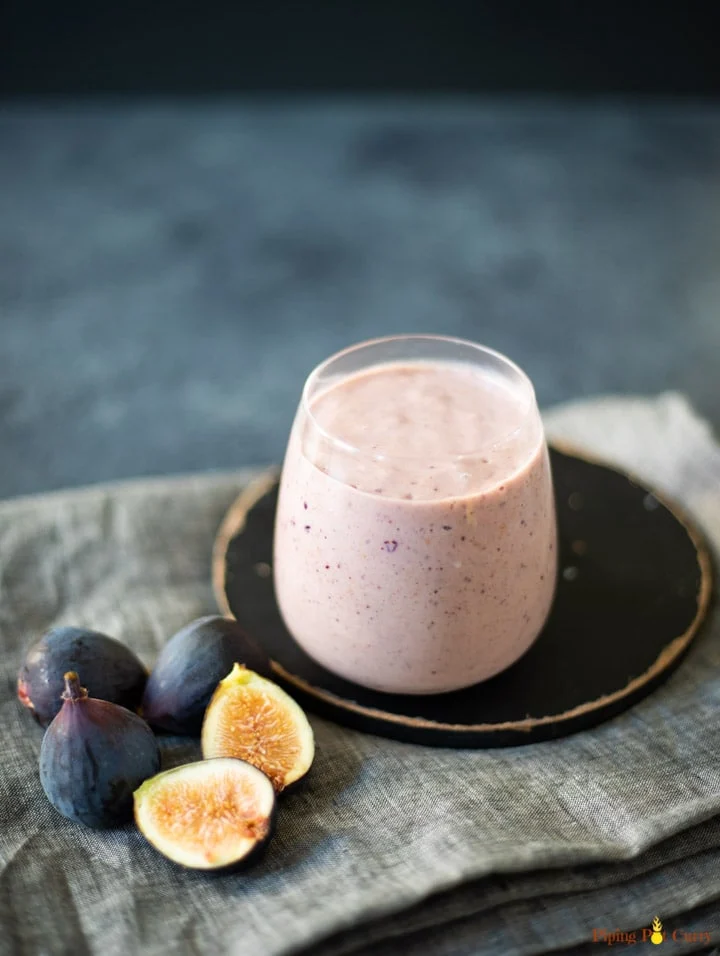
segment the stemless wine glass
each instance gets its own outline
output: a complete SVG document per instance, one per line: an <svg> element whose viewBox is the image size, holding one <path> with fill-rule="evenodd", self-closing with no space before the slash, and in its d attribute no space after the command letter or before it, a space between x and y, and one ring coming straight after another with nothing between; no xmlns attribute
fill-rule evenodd
<svg viewBox="0 0 720 956"><path fill-rule="evenodd" d="M553 598L556 576L556 523L548 452L531 381L515 364L498 353L470 342L436 336L399 336L358 344L326 360L308 376L294 423L282 473L274 541L274 581L281 614L295 641L318 662L341 677L380 691L415 694L448 692L487 679L515 662L533 642L543 626Z"/></svg>

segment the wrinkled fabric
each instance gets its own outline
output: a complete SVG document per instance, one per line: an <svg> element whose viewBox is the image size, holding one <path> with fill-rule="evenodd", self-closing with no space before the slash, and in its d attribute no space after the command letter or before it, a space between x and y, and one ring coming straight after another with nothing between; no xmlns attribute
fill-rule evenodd
<svg viewBox="0 0 720 956"><path fill-rule="evenodd" d="M676 673L657 691L626 713L592 730L544 744L488 751L427 748L365 735L311 717L317 740L316 763L305 787L281 799L276 836L261 862L243 874L219 876L183 871L158 855L131 825L112 831L93 831L71 824L50 808L39 785L37 763L42 733L16 701L13 683L27 643L50 626L71 623L98 629L122 638L151 666L163 641L188 620L215 610L209 579L212 541L223 514L250 476L249 471L105 486L0 502L0 639L2 670L0 724L0 954L201 954L245 956L314 952L327 956L349 953L536 953L576 946L593 952L592 928L637 929L659 912L668 925L720 932L716 902L720 896L720 623L717 611ZM564 405L546 414L548 433L631 470L683 504L717 549L720 544L720 447L681 396L670 394L654 399L607 398ZM200 756L197 741L163 737L164 767ZM661 952L695 952L699 945L667 941Z"/></svg>

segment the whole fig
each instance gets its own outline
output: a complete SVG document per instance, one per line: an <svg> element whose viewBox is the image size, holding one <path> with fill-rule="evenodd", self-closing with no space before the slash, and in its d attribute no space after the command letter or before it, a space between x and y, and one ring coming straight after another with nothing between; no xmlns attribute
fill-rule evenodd
<svg viewBox="0 0 720 956"><path fill-rule="evenodd" d="M147 671L135 654L124 644L102 633L77 627L58 627L50 630L30 647L18 675L17 694L20 701L30 709L42 726L47 726L61 709L65 673L72 670L81 673L94 698L105 700L136 710L140 703L147 678Z"/></svg>
<svg viewBox="0 0 720 956"><path fill-rule="evenodd" d="M241 627L236 621L217 616L210 616L195 620L175 634L163 648L147 682L142 704L142 716L155 728L178 734L199 735L206 708L218 684L230 671L237 661L252 670L266 676L271 674L270 661L267 654Z"/></svg>
<svg viewBox="0 0 720 956"><path fill-rule="evenodd" d="M40 780L48 800L64 816L90 827L106 827L131 819L133 807L133 793L142 783L160 770L160 753L152 731L140 717L119 705L88 697L86 689L81 687L77 673L69 672L64 676L65 688L61 710L49 726L42 741L40 756Z"/></svg>

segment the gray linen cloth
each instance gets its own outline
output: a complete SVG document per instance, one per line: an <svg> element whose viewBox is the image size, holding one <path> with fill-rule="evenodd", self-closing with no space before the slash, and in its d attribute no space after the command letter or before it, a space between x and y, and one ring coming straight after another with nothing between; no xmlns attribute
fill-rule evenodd
<svg viewBox="0 0 720 956"><path fill-rule="evenodd" d="M593 730L545 744L491 751L431 749L364 735L313 717L318 756L306 789L283 797L276 836L262 862L246 873L222 877L182 871L155 853L131 825L112 832L91 831L64 820L45 802L36 769L41 734L14 699L15 674L27 641L54 624L79 623L122 637L150 666L164 640L186 621L214 609L208 574L214 530L249 472L113 485L0 502L0 640L3 674L0 729L0 954L208 953L259 956L307 951L329 954L356 952L532 953L572 947L592 951L592 927L633 929L648 924L657 911L669 926L720 933L716 901L720 896L720 620L717 614L669 682L629 712ZM578 402L547 413L548 432L635 471L678 500L695 516L716 548L720 545L720 447L681 396L668 394L652 400L616 398ZM197 743L172 737L163 743L166 767L198 756ZM661 952L692 952L701 945L668 942Z"/></svg>

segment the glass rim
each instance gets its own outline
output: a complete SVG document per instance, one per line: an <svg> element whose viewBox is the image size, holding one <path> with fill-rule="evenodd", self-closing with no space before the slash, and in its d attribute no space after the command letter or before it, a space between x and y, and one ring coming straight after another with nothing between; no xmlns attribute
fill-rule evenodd
<svg viewBox="0 0 720 956"><path fill-rule="evenodd" d="M493 359L516 376L522 386L527 402L523 410L523 418L519 425L475 450L442 457L446 461L457 461L474 458L490 448L505 445L525 427L528 415L537 409L537 401L534 387L530 378L518 364L497 350L463 338L426 333L408 333L380 337L359 342L333 353L313 368L305 381L301 396L301 407L307 418L324 439L348 453L380 461L433 461L433 455L414 456L408 455L375 453L351 444L328 430L320 423L312 410L310 392L324 372L334 363L354 353L385 344L419 341L458 346ZM379 361L367 366L372 369L373 364L380 366L385 363Z"/></svg>

